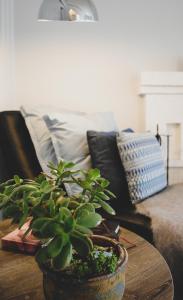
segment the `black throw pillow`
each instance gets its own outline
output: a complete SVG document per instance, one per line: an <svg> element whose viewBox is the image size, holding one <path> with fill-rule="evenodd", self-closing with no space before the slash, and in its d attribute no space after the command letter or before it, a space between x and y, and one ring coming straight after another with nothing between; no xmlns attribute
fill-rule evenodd
<svg viewBox="0 0 183 300"><path fill-rule="evenodd" d="M116 195L116 199L111 199L110 204L115 210L117 214L121 213L134 207L131 202L124 168L121 161L118 150L116 139L116 132L104 132L88 131L87 134L88 144L90 152L92 163L93 168L97 168L101 171L101 176L105 178L110 181L109 190ZM123 131L134 132L130 128Z"/></svg>

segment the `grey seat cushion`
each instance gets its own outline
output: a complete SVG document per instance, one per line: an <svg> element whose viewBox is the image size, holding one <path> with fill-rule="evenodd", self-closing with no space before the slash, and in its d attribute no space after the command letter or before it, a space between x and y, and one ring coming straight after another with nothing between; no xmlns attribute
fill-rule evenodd
<svg viewBox="0 0 183 300"><path fill-rule="evenodd" d="M175 289L176 300L178 299L183 300L183 287L182 283L183 273L183 183L179 184L175 184L168 187L167 189L143 202L136 205L137 212L138 212L151 218L151 226L153 233L154 241L155 245L167 261L172 273L174 281Z"/></svg>

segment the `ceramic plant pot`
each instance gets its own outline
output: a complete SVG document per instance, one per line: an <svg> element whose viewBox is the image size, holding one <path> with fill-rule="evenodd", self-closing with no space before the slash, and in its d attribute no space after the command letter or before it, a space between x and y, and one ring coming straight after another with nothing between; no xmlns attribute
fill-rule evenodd
<svg viewBox="0 0 183 300"><path fill-rule="evenodd" d="M85 281L77 281L75 280L71 282L71 280L67 281L59 275L59 272L55 272L51 271L44 266L40 266L43 273L43 284L44 292L46 300L121 300L124 293L125 285L125 271L128 259L128 255L126 249L122 248L118 243L118 242L106 237L98 236L93 236L93 241L96 245L105 246L114 246L115 252L119 258L118 262L118 266L115 272L111 274L101 276L92 278Z"/></svg>

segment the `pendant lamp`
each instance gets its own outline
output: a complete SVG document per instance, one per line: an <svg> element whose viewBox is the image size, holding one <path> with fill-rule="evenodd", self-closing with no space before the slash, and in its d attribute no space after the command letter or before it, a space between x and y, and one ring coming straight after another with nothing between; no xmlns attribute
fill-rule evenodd
<svg viewBox="0 0 183 300"><path fill-rule="evenodd" d="M93 22L98 21L98 16L96 8L92 1L93 0L43 0L39 12L38 20L59 21L82 22Z"/></svg>

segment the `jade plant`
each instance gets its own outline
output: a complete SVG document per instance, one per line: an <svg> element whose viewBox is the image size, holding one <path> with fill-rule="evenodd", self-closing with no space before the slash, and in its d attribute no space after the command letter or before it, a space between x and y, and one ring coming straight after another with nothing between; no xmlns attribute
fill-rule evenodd
<svg viewBox="0 0 183 300"><path fill-rule="evenodd" d="M80 260L93 262L92 258L98 253L99 261L106 260L101 256L100 251L95 249L92 240L92 230L102 222L102 217L98 211L102 209L112 215L116 213L107 202L112 197L116 197L108 189L109 182L106 179L102 178L98 169L91 169L88 171L74 170L75 165L70 162L61 161L56 167L52 162L48 166L50 170L49 175L42 173L34 180L22 179L17 175L12 179L0 185L0 206L3 210L4 218L12 218L12 222L18 223L20 228L29 220L30 224L23 238L31 231L33 235L41 241L41 246L36 255L36 259L39 264L48 264L53 269L62 271L68 268L73 261L74 256L77 256L76 261ZM74 184L80 187L79 193L68 196L65 190L65 186ZM80 264L76 271L83 272L83 268ZM112 257L113 263L116 257ZM104 257L109 257L109 254Z"/></svg>

